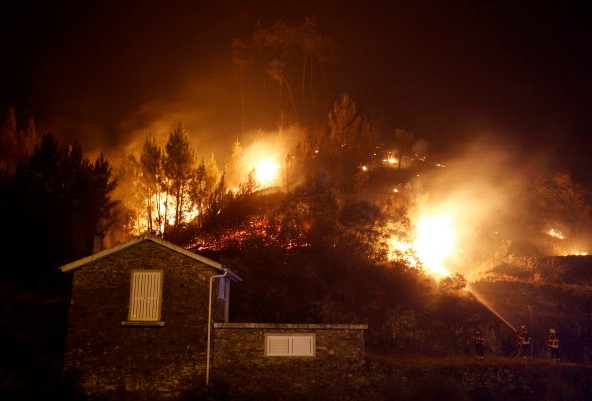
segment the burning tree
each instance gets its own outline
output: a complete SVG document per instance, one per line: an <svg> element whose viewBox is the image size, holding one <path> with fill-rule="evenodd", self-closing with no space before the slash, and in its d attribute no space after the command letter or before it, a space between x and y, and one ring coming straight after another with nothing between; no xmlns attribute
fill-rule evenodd
<svg viewBox="0 0 592 401"><path fill-rule="evenodd" d="M181 123L178 124L174 131L170 133L168 141L165 148L164 171L167 182L167 189L172 193L175 212L173 223L173 228L178 228L182 223L186 210L183 208L191 209L185 203L188 196L188 189L195 162L194 151L189 142L189 138L187 133L182 127ZM165 200L165 223L168 223L167 218L168 202Z"/></svg>
<svg viewBox="0 0 592 401"><path fill-rule="evenodd" d="M139 163L133 154L127 156L120 170L120 179L126 183L119 195L126 200L127 215L129 219L136 219L134 224L123 224L122 229L124 233L128 227L128 235L140 233L147 230L163 236L168 229L178 230L198 216L197 225L201 226L204 216L208 209L208 203L220 179L220 174L213 153L207 162L201 161L196 167L194 149L190 143L189 136L180 123L170 132L164 153L151 135L146 135ZM132 199L140 199L142 213L133 212L138 206ZM169 211L173 207L173 214Z"/></svg>
<svg viewBox="0 0 592 401"><path fill-rule="evenodd" d="M155 232L153 223L154 219L153 214L155 210L157 214L156 218L157 226L160 229L162 222L161 211L159 206L161 202L161 196L164 176L162 165L162 154L161 150L157 145L154 137L147 134L143 147L141 158L141 173L145 191L148 231Z"/></svg>
<svg viewBox="0 0 592 401"><path fill-rule="evenodd" d="M190 199L197 209L197 218L198 228L202 227L208 200L214 191L217 184L220 178L220 173L217 166L214 154L212 153L207 165L202 158L202 160L195 171L189 190Z"/></svg>
<svg viewBox="0 0 592 401"><path fill-rule="evenodd" d="M234 192L238 192L238 187L247 168L243 148L239 140L237 139L232 146L230 159L229 160L225 167L225 177L226 183Z"/></svg>

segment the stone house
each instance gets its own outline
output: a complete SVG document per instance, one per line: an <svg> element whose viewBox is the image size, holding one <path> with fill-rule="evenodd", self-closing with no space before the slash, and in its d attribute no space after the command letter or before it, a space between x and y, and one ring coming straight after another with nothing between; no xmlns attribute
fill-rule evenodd
<svg viewBox="0 0 592 401"><path fill-rule="evenodd" d="M229 323L230 284L242 282L240 277L230 269L212 260L151 235L146 234L102 251L98 241L92 255L60 267L62 271L73 275L64 365L65 372L72 377L82 392L92 399L119 400L182 400L194 398L215 383L224 382L230 392L250 392L267 391L261 383L273 384L285 392L304 392L342 381L344 375L351 375L363 364L365 325ZM283 372L278 383L278 372Z"/></svg>

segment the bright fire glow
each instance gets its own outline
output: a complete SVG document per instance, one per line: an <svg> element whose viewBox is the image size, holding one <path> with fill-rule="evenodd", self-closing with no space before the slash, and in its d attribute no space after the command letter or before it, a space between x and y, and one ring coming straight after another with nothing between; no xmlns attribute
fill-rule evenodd
<svg viewBox="0 0 592 401"><path fill-rule="evenodd" d="M420 262L415 255L414 249L412 244L402 241L394 236L389 239L389 251L388 260L397 260L404 261L408 266L413 267L417 267Z"/></svg>
<svg viewBox="0 0 592 401"><path fill-rule="evenodd" d="M445 266L446 260L453 254L456 244L456 238L452 216L444 214L422 216L418 219L415 237L413 244L402 241L395 237L391 237L389 244L389 259L393 260L397 259L405 262L411 267L416 267L421 264L421 265L427 273L432 275L437 279L450 276L450 272Z"/></svg>
<svg viewBox="0 0 592 401"><path fill-rule="evenodd" d="M240 184L246 182L251 171L254 171L254 178L257 183L257 190L282 185L283 179L287 179L283 173L293 172L295 159L294 155L290 155L291 144L287 137L291 137L295 134L281 133L268 133L258 132L257 137L253 139L251 143L245 145L243 153L243 165L238 173L239 177L231 185L241 186Z"/></svg>
<svg viewBox="0 0 592 401"><path fill-rule="evenodd" d="M153 195L151 199L152 209L152 229L159 233L163 233L165 229L165 224L171 226L175 226L175 207L173 199L170 194L162 193L160 198L155 195ZM142 233L149 229L148 219L146 214L143 210L139 215L136 224L135 230L136 234ZM189 222L195 219L199 215L199 211L193 207L191 210L185 209L183 210L182 215L183 222ZM168 207L164 203L168 198ZM160 223L159 225L158 218L160 215Z"/></svg>
<svg viewBox="0 0 592 401"><path fill-rule="evenodd" d="M562 233L553 229L551 229L547 234L553 237L560 239L564 239L564 237Z"/></svg>
<svg viewBox="0 0 592 401"><path fill-rule="evenodd" d="M414 245L418 256L426 269L437 276L449 276L450 272L444 267L445 260L452 255L455 248L456 242L452 218L450 215L433 215L431 216L423 216L418 220L416 239Z"/></svg>
<svg viewBox="0 0 592 401"><path fill-rule="evenodd" d="M275 161L268 159L260 159L255 166L255 172L257 181L263 186L269 186L277 177L279 169L279 165Z"/></svg>

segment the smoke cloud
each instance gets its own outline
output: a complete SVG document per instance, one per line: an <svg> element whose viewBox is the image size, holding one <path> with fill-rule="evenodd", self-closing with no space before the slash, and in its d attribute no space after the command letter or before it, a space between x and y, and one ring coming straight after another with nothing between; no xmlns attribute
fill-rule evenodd
<svg viewBox="0 0 592 401"><path fill-rule="evenodd" d="M510 141L501 141L499 136L484 134L474 140L457 149L443 166L416 178L416 190L418 194L416 207L411 211L411 219L416 222L422 216L431 216L446 215L451 217L454 225L456 248L454 254L446 261L453 271L466 274L476 267L472 263L493 257L511 243L529 244L533 246L542 246L532 234L531 228L524 224L527 216L537 209L532 205L524 204L523 200L528 198L536 180L555 171L544 154L531 153L526 155L522 150ZM545 216L534 216L535 220L544 221Z"/></svg>

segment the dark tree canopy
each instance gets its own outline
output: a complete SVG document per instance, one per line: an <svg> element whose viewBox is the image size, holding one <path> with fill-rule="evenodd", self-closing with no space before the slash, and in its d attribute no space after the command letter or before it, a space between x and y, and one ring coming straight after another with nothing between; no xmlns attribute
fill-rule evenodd
<svg viewBox="0 0 592 401"><path fill-rule="evenodd" d="M118 203L110 198L117 182L111 178L111 165L102 153L93 164L84 155L82 149L77 143L61 148L53 134L47 133L42 139L28 159L18 167L15 173L1 189L0 204L4 212L2 216L2 242L8 251L14 254L20 262L3 273L23 277L42 277L59 265L90 254L95 233L104 232L111 226Z"/></svg>

